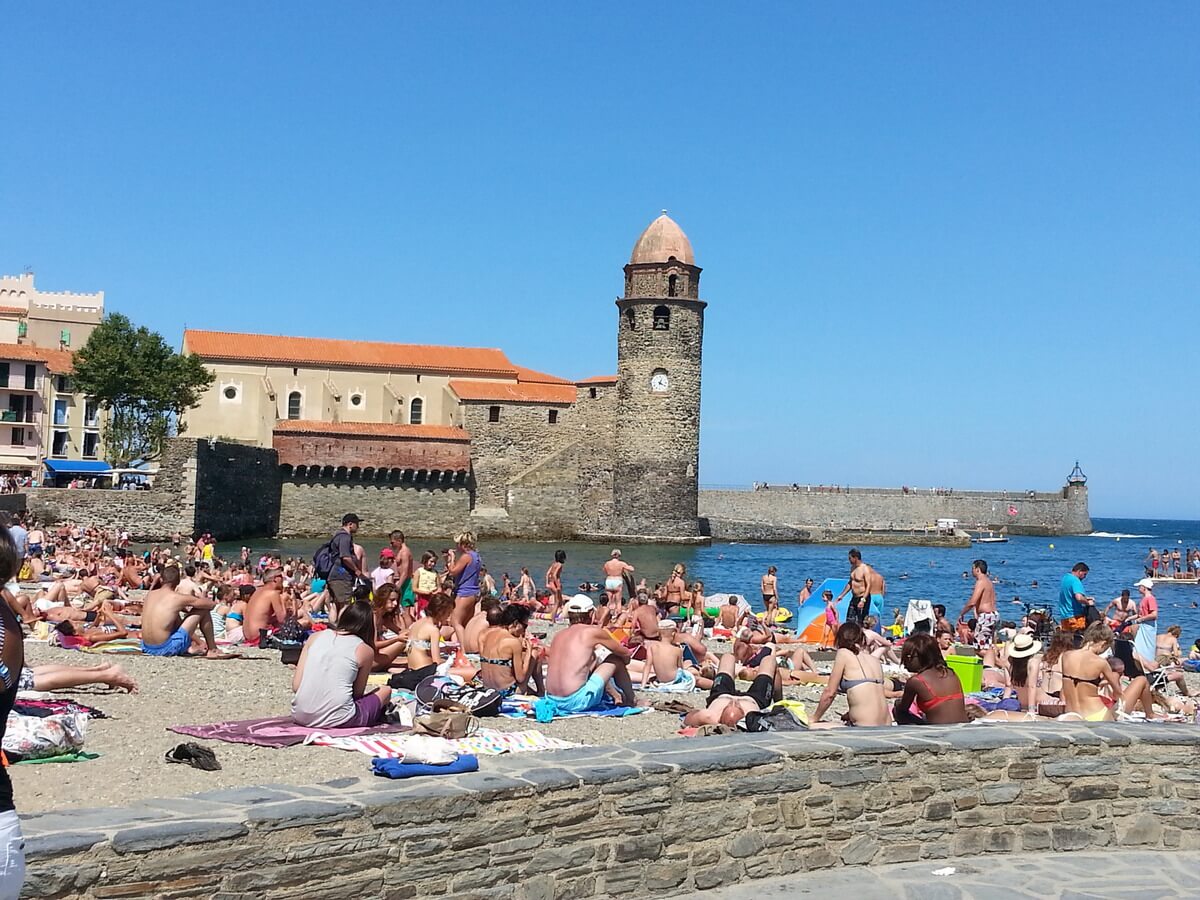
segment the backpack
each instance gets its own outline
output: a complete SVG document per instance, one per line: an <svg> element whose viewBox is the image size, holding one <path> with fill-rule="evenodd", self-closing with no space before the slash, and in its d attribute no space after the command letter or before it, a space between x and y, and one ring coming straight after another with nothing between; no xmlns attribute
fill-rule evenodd
<svg viewBox="0 0 1200 900"><path fill-rule="evenodd" d="M314 574L321 580L327 580L334 567L339 561L333 548L333 538L318 548L313 557Z"/></svg>

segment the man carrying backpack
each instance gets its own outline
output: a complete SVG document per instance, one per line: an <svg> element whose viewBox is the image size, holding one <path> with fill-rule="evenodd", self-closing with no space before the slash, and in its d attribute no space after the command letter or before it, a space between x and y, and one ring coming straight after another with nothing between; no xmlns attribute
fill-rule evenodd
<svg viewBox="0 0 1200 900"><path fill-rule="evenodd" d="M334 533L327 544L322 547L314 558L316 573L320 577L324 568L327 572L327 587L333 604L331 619L335 623L342 607L349 602L357 579L367 578L356 555L353 538L359 527L361 520L355 513L348 513L343 517L341 529Z"/></svg>

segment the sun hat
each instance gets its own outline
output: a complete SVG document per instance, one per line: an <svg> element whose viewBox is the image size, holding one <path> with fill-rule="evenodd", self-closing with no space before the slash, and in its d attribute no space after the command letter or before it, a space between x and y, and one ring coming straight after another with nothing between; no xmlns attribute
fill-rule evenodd
<svg viewBox="0 0 1200 900"><path fill-rule="evenodd" d="M1149 578L1143 578L1136 583L1135 587L1141 588L1145 588L1147 590L1152 590L1154 586L1153 581Z"/></svg>
<svg viewBox="0 0 1200 900"><path fill-rule="evenodd" d="M1012 641L1007 653L1010 658L1024 658L1032 656L1041 651L1042 647L1042 643L1034 639L1031 635L1022 633L1017 635Z"/></svg>
<svg viewBox="0 0 1200 900"><path fill-rule="evenodd" d="M586 595L582 594L577 594L567 601L563 608L569 613L588 613L594 611L595 607L594 601Z"/></svg>

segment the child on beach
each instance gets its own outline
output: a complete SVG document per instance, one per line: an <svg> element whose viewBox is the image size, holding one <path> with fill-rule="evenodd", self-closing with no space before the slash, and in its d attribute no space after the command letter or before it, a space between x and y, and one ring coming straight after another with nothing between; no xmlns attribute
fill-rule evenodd
<svg viewBox="0 0 1200 900"><path fill-rule="evenodd" d="M825 616L820 645L821 650L830 650L839 627L839 619L831 590L825 590L822 595L825 606Z"/></svg>
<svg viewBox="0 0 1200 900"><path fill-rule="evenodd" d="M416 599L416 613L418 617L426 613L427 608L432 597L437 592L439 578L436 569L437 555L432 551L426 551L421 558L421 566L413 575L413 592Z"/></svg>

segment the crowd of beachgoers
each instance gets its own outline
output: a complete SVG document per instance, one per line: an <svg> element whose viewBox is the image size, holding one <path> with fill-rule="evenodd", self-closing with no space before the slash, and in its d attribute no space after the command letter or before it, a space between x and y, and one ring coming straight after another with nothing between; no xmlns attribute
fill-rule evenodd
<svg viewBox="0 0 1200 900"><path fill-rule="evenodd" d="M565 551L555 551L547 569L495 576L486 569L474 533L460 532L447 550L413 550L399 529L372 560L358 542L359 516L349 513L311 559L243 551L234 559L222 559L213 535L177 536L160 546L134 549L129 534L64 521L50 527L22 519L0 532L0 573L7 603L0 605L0 704L6 717L21 691L52 691L90 684L133 693L138 686L120 664L25 666L22 635L63 648L98 650L117 645L148 657L236 658L257 650L277 650L296 659L290 674L292 722L313 729L366 728L397 720L397 709L427 691L448 695L481 715L509 698L525 698L539 721L644 704L647 691L669 695L683 735L755 730L1013 721L1197 720L1184 671L1200 661L1200 642L1184 651L1177 625L1158 631L1158 606L1148 577L1105 605L1086 594L1087 565L1080 563L1062 577L1058 607L1006 622L997 611L994 583L985 560L974 561L970 596L952 619L944 604L917 599L887 627L879 622L886 582L855 550L849 551L845 591L824 595L824 615L810 627L785 628L774 567L763 574L761 611L737 594L710 593L678 563L667 573L637 573L615 548L592 581L564 590ZM0 779L0 842L16 827L11 782ZM794 700L796 685L819 691L807 706ZM809 579L797 600L807 601L814 582Z"/></svg>

